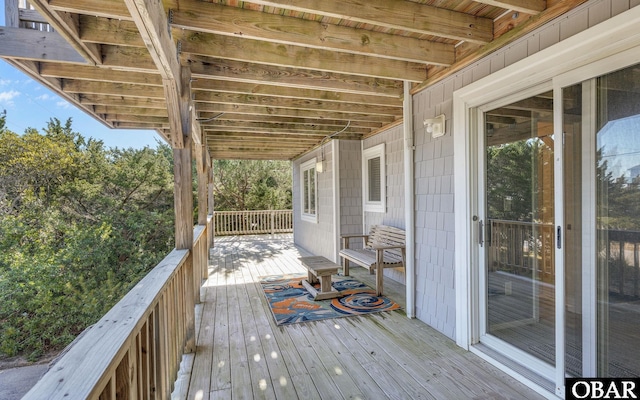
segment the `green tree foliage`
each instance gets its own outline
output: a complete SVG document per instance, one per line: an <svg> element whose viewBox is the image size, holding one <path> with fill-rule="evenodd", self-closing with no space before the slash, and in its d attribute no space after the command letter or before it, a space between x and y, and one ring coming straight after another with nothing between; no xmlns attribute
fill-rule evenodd
<svg viewBox="0 0 640 400"><path fill-rule="evenodd" d="M72 130L70 119L64 124L53 118L41 134L33 129L20 136L0 127L0 357L24 354L34 359L48 351L61 349L88 326L96 321L173 248L173 190L170 152L163 145L156 149L106 149L101 141L87 140Z"/></svg>
<svg viewBox="0 0 640 400"><path fill-rule="evenodd" d="M220 211L266 210L273 209L291 209L292 205L291 168L290 162L280 161L232 160L215 160L213 165L214 181L214 198L215 210Z"/></svg>
<svg viewBox="0 0 640 400"><path fill-rule="evenodd" d="M517 221L532 221L537 211L532 208L533 198L537 190L532 175L532 170L536 163L540 149L540 143L536 140L521 140L521 141L492 146L487 148L487 176L492 177L487 186L487 203L490 218Z"/></svg>

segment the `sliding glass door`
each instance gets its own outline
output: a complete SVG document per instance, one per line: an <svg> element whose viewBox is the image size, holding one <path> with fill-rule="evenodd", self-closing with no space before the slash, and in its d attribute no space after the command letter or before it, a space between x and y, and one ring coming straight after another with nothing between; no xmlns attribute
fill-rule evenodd
<svg viewBox="0 0 640 400"><path fill-rule="evenodd" d="M519 358L532 358L553 366L555 358L555 296L554 209L555 205L554 178L553 92L547 91L484 111L482 115L484 122L484 149L482 154L484 163L484 219L486 227L484 250L485 267L484 272L484 340L506 349Z"/></svg>
<svg viewBox="0 0 640 400"><path fill-rule="evenodd" d="M479 341L562 387L564 376L585 377L640 377L640 66L633 66L553 90L533 90L530 94L478 108L479 132L478 167L479 267Z"/></svg>

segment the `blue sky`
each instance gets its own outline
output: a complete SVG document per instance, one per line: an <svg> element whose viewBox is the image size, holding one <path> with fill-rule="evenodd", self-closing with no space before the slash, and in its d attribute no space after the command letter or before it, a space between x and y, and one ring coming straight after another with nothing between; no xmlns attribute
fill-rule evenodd
<svg viewBox="0 0 640 400"><path fill-rule="evenodd" d="M0 111L6 110L6 128L21 135L29 127L42 131L51 118L58 118L63 124L68 118L72 118L72 129L87 138L91 137L103 141L107 147L132 148L141 148L147 146L156 147L158 141L163 141L154 130L117 130L109 128L64 99L2 60L0 60ZM4 20L4 16L0 14L0 20Z"/></svg>

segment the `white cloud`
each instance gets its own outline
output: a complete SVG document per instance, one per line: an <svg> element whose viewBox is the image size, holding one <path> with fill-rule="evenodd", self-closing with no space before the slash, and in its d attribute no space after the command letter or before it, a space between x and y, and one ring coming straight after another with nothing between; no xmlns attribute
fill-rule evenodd
<svg viewBox="0 0 640 400"><path fill-rule="evenodd" d="M64 109L68 109L71 108L70 104L68 102L64 101L59 101L55 104L60 108Z"/></svg>
<svg viewBox="0 0 640 400"><path fill-rule="evenodd" d="M13 105L13 99L14 99L20 95L20 92L13 90L8 91L0 92L0 104Z"/></svg>
<svg viewBox="0 0 640 400"><path fill-rule="evenodd" d="M0 86L8 85L11 84L11 80L5 79L0 79Z"/></svg>
<svg viewBox="0 0 640 400"><path fill-rule="evenodd" d="M48 94L44 94L37 97L36 96L36 100L43 101L45 101L53 99L53 96L52 96Z"/></svg>

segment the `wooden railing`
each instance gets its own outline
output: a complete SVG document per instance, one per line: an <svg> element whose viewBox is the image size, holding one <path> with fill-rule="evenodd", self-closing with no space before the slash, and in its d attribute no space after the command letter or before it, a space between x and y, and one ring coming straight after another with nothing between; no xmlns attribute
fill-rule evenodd
<svg viewBox="0 0 640 400"><path fill-rule="evenodd" d="M640 236L640 232L636 231L606 230L598 230L598 236L607 244L602 255L607 262L609 293L614 293L623 296L640 297L640 262L639 258Z"/></svg>
<svg viewBox="0 0 640 400"><path fill-rule="evenodd" d="M292 214L292 210L263 210L261 211L218 211L214 212L214 217L215 235L221 236L226 235L268 234L283 233L293 232Z"/></svg>
<svg viewBox="0 0 640 400"><path fill-rule="evenodd" d="M150 272L106 314L82 335L27 394L23 399L165 399L171 396L183 353L195 351L195 304L198 300L202 280L207 277L208 265L208 226L195 226L193 250L174 250Z"/></svg>
<svg viewBox="0 0 640 400"><path fill-rule="evenodd" d="M518 275L530 277L534 276L539 280L553 282L555 271L553 258L555 245L554 225L548 224L538 224L514 221L498 220L489 220L487 231L487 242L489 265L490 271L505 271ZM606 265L607 276L599 279L606 279L609 293L629 297L640 297L640 232L604 229L598 229L599 243L597 247L599 266Z"/></svg>
<svg viewBox="0 0 640 400"><path fill-rule="evenodd" d="M554 226L550 224L541 224L525 222L492 219L488 221L487 231L486 235L489 261L489 269L493 271L497 270L509 272L518 275L530 277L536 276L536 280L551 281L555 273L554 262Z"/></svg>
<svg viewBox="0 0 640 400"><path fill-rule="evenodd" d="M5 24L9 27L23 28L45 32L54 32L53 28L46 19L39 14L27 0L5 0Z"/></svg>

